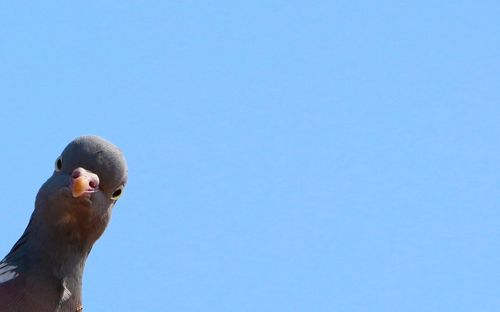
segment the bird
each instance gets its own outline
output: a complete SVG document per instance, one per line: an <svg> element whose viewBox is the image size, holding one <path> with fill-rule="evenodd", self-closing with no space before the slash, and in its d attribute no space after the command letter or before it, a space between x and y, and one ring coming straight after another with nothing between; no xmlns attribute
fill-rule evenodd
<svg viewBox="0 0 500 312"><path fill-rule="evenodd" d="M0 263L0 312L70 312L83 311L82 298L82 280L85 263L94 244L105 230L110 220L113 207L122 193L127 182L128 171L125 157L119 148L103 138L93 135L79 136L69 143L56 159L52 175L41 186L36 196L34 209L25 231Z"/></svg>

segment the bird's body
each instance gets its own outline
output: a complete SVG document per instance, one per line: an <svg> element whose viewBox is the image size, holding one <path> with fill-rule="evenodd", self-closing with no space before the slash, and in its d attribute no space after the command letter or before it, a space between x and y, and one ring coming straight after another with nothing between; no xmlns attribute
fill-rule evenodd
<svg viewBox="0 0 500 312"><path fill-rule="evenodd" d="M119 149L107 141L95 136L87 136L78 138L69 144L57 160L55 172L42 186L37 195L34 212L24 233L4 259L0 263L0 312L73 312L82 310L82 276L87 257L94 243L103 233L109 221L112 208L122 191L127 179L127 169L125 160Z"/></svg>

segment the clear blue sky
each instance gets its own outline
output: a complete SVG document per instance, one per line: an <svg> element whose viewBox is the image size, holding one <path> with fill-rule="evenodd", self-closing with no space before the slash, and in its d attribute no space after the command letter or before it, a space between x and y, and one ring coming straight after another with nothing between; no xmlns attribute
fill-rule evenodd
<svg viewBox="0 0 500 312"><path fill-rule="evenodd" d="M55 158L69 141L80 134L99 134L123 148L129 163L129 184L114 211L112 222L91 253L85 273L84 292L85 311L385 311L500 311L500 43L499 1L314 1L193 2L185 1L46 1L39 3L18 2L0 5L0 101L2 105L1 216L0 254L5 255L26 227L38 188L51 174Z"/></svg>

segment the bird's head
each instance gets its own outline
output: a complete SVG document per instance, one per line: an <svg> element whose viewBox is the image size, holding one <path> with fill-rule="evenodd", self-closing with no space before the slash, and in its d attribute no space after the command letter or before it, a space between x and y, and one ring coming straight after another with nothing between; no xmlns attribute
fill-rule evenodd
<svg viewBox="0 0 500 312"><path fill-rule="evenodd" d="M85 241L91 244L102 234L109 220L112 208L122 193L127 180L127 167L125 159L121 151L113 144L97 136L82 136L69 143L55 162L53 175L43 184L37 195L35 213L38 217L37 222L44 223L43 227L51 231L63 232L64 236L71 241Z"/></svg>

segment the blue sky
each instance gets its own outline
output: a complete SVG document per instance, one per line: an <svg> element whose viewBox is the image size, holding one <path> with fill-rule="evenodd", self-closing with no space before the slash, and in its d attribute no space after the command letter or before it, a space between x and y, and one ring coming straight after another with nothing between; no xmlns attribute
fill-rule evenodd
<svg viewBox="0 0 500 312"><path fill-rule="evenodd" d="M0 253L5 255L26 227L38 187L50 176L55 158L70 140L82 134L99 134L123 148L129 163L129 184L114 210L112 223L92 251L85 271L84 304L87 311L500 311L500 176L499 5L497 1L412 2L318 1L306 4L298 1L209 2L153 1L6 3L0 6L0 101L2 105L1 202L2 226Z"/></svg>

